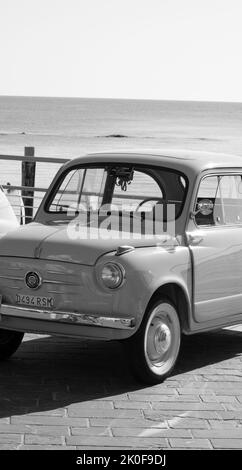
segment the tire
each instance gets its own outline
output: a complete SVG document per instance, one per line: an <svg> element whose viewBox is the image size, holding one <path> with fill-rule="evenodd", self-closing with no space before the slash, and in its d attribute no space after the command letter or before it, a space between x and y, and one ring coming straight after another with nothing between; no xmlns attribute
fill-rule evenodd
<svg viewBox="0 0 242 470"><path fill-rule="evenodd" d="M155 301L146 313L139 329L135 335L130 338L131 359L133 372L138 380L147 384L156 384L161 382L170 374L174 367L179 353L181 341L181 330L180 323L176 307L172 304L170 300L166 298Z"/></svg>
<svg viewBox="0 0 242 470"><path fill-rule="evenodd" d="M25 333L8 330L0 329L0 360L4 360L10 357L17 349L21 343L22 340Z"/></svg>

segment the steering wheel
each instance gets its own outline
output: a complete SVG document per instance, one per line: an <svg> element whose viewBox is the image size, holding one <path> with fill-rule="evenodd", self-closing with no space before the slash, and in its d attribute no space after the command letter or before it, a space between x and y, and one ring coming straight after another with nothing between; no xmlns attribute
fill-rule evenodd
<svg viewBox="0 0 242 470"><path fill-rule="evenodd" d="M137 213L142 205L150 201L164 202L164 198L160 197L150 197L152 198L147 198L142 201L141 201L135 210L135 213Z"/></svg>

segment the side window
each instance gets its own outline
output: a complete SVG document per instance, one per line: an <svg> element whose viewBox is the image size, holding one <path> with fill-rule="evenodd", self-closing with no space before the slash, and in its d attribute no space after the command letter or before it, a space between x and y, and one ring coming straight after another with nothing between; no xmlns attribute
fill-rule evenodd
<svg viewBox="0 0 242 470"><path fill-rule="evenodd" d="M223 213L224 223L229 225L238 224L242 224L242 179L240 175L231 175L227 176L222 176L219 183L219 188L223 204Z"/></svg>
<svg viewBox="0 0 242 470"><path fill-rule="evenodd" d="M221 198L219 188L219 176L208 176L203 179L200 184L197 197L195 211L196 212L195 219L197 225L211 226L220 225L223 223L223 215L221 203Z"/></svg>
<svg viewBox="0 0 242 470"><path fill-rule="evenodd" d="M242 224L242 175L222 175L220 176L209 176L204 178L201 182L198 192L195 211L196 212L195 219L197 225L201 226L232 225Z"/></svg>

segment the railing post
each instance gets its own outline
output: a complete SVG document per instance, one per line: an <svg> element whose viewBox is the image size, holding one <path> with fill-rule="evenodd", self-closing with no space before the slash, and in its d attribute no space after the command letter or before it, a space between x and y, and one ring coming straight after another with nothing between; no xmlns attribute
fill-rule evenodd
<svg viewBox="0 0 242 470"><path fill-rule="evenodd" d="M35 150L34 147L25 147L24 152L24 156L27 157L26 160L22 162L22 186L29 187L35 187L35 178L36 162L31 161L31 157L34 157ZM22 192L22 197L25 210L25 223L30 223L33 217L34 190L23 189ZM27 160L30 156L30 161Z"/></svg>

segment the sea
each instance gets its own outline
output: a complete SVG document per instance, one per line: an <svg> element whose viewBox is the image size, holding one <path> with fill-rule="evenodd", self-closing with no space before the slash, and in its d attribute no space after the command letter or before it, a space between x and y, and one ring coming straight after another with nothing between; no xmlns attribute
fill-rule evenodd
<svg viewBox="0 0 242 470"><path fill-rule="evenodd" d="M57 98L0 96L0 155L23 155L25 146L35 146L35 156L74 158L94 151L140 149L178 148L204 150L233 153L242 156L242 103L171 101L105 99L84 98ZM21 184L21 165L17 162L8 162L0 160L0 184ZM60 164L49 165L41 163L37 165L36 186L48 187Z"/></svg>

